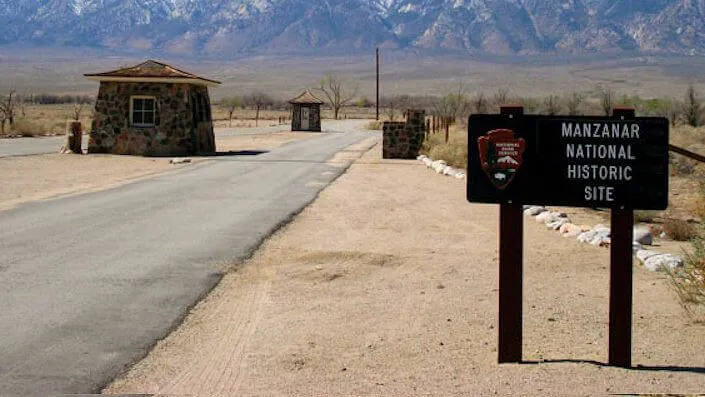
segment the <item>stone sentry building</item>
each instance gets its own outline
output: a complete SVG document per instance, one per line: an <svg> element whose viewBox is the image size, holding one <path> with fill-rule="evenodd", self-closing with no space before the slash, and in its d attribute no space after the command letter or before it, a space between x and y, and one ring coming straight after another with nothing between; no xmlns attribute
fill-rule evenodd
<svg viewBox="0 0 705 397"><path fill-rule="evenodd" d="M289 101L292 106L292 131L308 131L321 132L321 124L320 109L323 102L312 94L309 90L307 90L297 97Z"/></svg>
<svg viewBox="0 0 705 397"><path fill-rule="evenodd" d="M220 85L218 81L203 78L160 62L150 60L137 65L103 73L85 75L88 79L100 82L88 147L88 153L102 153L149 156L166 156L216 152L208 87Z"/></svg>

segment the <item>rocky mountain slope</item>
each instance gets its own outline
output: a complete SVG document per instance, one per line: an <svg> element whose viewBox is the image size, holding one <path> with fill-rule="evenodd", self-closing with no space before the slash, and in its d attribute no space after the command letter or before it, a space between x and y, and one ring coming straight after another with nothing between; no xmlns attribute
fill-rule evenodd
<svg viewBox="0 0 705 397"><path fill-rule="evenodd" d="M245 53L368 50L378 45L396 48L461 51L466 53L533 54L549 52L631 52L705 54L705 0L282 0L0 0L0 44L68 46L90 46L122 50L162 50L170 52L232 57Z"/></svg>

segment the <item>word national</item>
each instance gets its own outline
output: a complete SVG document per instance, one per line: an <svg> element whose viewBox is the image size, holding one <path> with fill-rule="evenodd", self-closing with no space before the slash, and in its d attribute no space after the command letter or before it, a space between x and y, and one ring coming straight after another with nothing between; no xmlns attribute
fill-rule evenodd
<svg viewBox="0 0 705 397"><path fill-rule="evenodd" d="M640 128L639 124L631 123L615 123L593 122L564 122L562 125L562 130L561 134L563 138L598 138L605 139L609 138L616 139L640 139Z"/></svg>

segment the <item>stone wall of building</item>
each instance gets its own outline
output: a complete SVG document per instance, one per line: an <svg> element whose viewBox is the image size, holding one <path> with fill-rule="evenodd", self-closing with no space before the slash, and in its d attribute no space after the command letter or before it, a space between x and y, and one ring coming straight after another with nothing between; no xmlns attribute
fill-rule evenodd
<svg viewBox="0 0 705 397"><path fill-rule="evenodd" d="M321 131L321 116L320 118L321 109L320 105L306 105L294 104L292 111L292 131L302 131L301 126L301 107L309 107L309 129L305 131Z"/></svg>
<svg viewBox="0 0 705 397"><path fill-rule="evenodd" d="M416 159L419 154L425 138L425 112L422 110L410 110L407 112L408 118L406 122L383 122L383 158L388 159Z"/></svg>
<svg viewBox="0 0 705 397"><path fill-rule="evenodd" d="M210 114L210 101L206 87L185 84L165 83L140 83L102 82L98 93L88 147L88 153L103 153L137 155L186 155L201 152L215 152L215 142ZM155 97L156 114L154 127L139 127L131 125L130 102L132 96L148 96ZM200 111L207 112L207 121L197 119L197 110L193 98L201 98Z"/></svg>

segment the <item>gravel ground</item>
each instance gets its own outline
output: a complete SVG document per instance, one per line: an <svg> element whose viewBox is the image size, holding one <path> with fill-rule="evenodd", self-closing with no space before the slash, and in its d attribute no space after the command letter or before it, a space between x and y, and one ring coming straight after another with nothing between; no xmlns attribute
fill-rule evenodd
<svg viewBox="0 0 705 397"><path fill-rule="evenodd" d="M148 357L103 391L110 394L141 393L202 396L311 395L531 395L552 396L624 393L705 393L705 324L694 324L686 318L664 277L635 266L633 370L614 368L601 364L607 361L609 251L564 238L528 218L525 225L524 360L534 363L497 365L497 206L467 204L464 182L434 174L416 161L381 161L379 145L365 155L290 224L267 241L249 262L234 268L173 334L158 344Z"/></svg>

